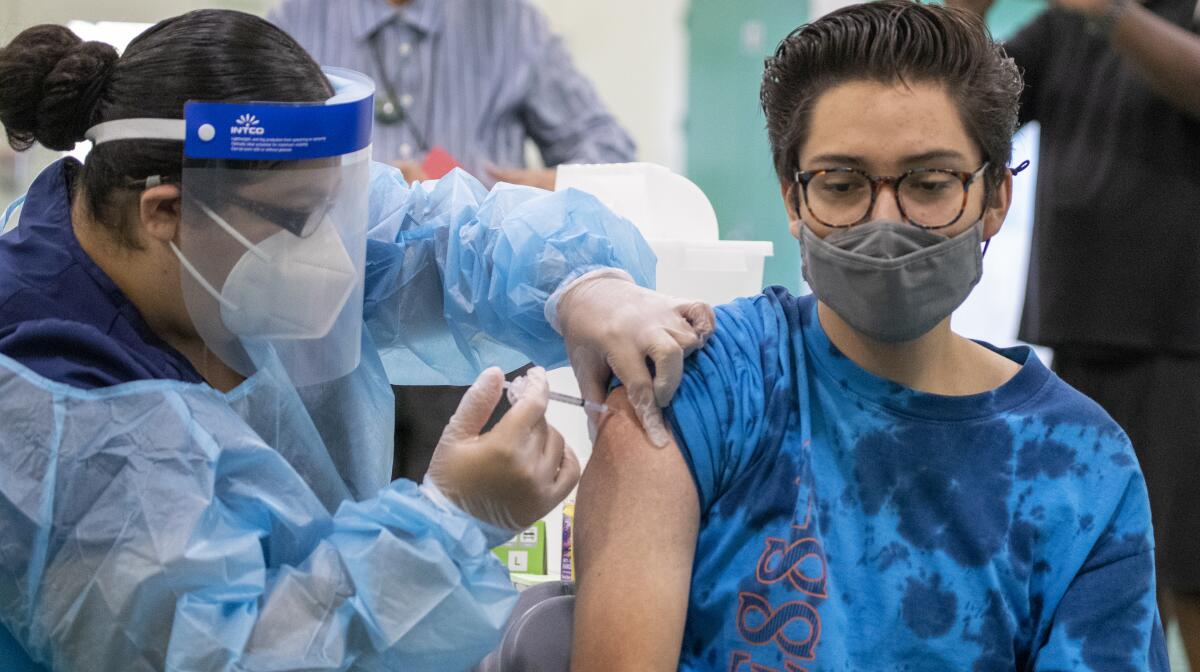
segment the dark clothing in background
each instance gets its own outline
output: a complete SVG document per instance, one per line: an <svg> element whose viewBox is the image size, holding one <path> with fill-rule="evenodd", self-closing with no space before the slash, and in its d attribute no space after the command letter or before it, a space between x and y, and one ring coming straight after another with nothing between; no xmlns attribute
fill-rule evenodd
<svg viewBox="0 0 1200 672"><path fill-rule="evenodd" d="M1028 281L1019 338L1054 348L1054 369L1067 382L1098 402L1128 432L1146 477L1154 522L1160 586L1176 592L1200 592L1200 499L1193 494L1200 479L1200 121L1152 92L1133 66L1113 49L1107 37L1090 33L1083 18L1068 11L1049 9L1004 46L1024 73L1026 88L1021 101L1021 120L1041 123L1038 185ZM1144 6L1166 20L1195 32L1196 0L1149 0Z"/></svg>
<svg viewBox="0 0 1200 672"><path fill-rule="evenodd" d="M1004 46L1024 73L1027 87L1021 102L1021 121L1039 121L1041 130L1038 183L1029 276L1019 338L1055 348L1112 348L1200 355L1200 121L1152 93L1133 67L1114 51L1106 38L1089 33L1082 17L1051 8ZM1192 30L1196 0L1150 0L1145 6L1168 21Z"/></svg>

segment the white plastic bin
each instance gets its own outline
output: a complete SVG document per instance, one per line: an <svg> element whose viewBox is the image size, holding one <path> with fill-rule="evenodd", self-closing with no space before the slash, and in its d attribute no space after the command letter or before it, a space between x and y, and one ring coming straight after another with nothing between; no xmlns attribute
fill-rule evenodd
<svg viewBox="0 0 1200 672"><path fill-rule="evenodd" d="M662 166L649 163L627 163L623 164L570 164L557 166L555 191L575 188L595 196L616 213L632 221L648 240L718 240L719 230L715 212L705 194L694 183Z"/></svg>
<svg viewBox="0 0 1200 672"><path fill-rule="evenodd" d="M657 290L665 294L708 302L715 305L729 302L736 298L757 293L762 289L764 260L773 254L773 243L768 241L683 241L649 240L650 245L658 258Z"/></svg>

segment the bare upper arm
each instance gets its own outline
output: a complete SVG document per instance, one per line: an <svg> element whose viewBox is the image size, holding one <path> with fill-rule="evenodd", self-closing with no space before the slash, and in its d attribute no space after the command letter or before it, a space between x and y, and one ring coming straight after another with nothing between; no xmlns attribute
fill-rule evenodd
<svg viewBox="0 0 1200 672"><path fill-rule="evenodd" d="M576 518L578 583L572 661L572 671L677 670L685 620L699 520L699 504L696 488L684 458L674 441L665 447L655 447L644 434L622 388L611 393L608 403L613 412L603 423L579 489Z"/></svg>

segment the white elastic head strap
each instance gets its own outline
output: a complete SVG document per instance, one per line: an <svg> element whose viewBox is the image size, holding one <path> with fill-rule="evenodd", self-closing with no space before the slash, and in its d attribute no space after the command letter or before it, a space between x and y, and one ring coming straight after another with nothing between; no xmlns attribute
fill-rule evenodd
<svg viewBox="0 0 1200 672"><path fill-rule="evenodd" d="M143 118L130 118L104 122L92 127L85 132L85 138L97 146L108 142L120 140L150 140L185 141L186 129L185 121L181 119Z"/></svg>
<svg viewBox="0 0 1200 672"><path fill-rule="evenodd" d="M85 133L85 138L93 143L93 147L112 141L123 140L151 140L184 141L186 137L186 125L183 119L144 118L130 118L100 123L90 128ZM145 186L148 190L163 183L160 175L154 175L147 178Z"/></svg>

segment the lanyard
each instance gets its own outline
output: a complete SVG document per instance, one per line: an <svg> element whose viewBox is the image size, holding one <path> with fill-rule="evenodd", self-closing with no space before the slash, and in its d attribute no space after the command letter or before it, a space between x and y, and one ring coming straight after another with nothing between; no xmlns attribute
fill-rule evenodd
<svg viewBox="0 0 1200 672"><path fill-rule="evenodd" d="M381 41L382 29L371 34L368 39L379 80L383 87L384 99L376 103L375 118L378 123L385 125L402 124L407 128L422 153L428 153L430 146L425 136L402 104L396 89L388 76ZM431 124L433 119L434 105L434 88L431 79L436 72L439 41L435 35L431 46L430 81L426 123Z"/></svg>

